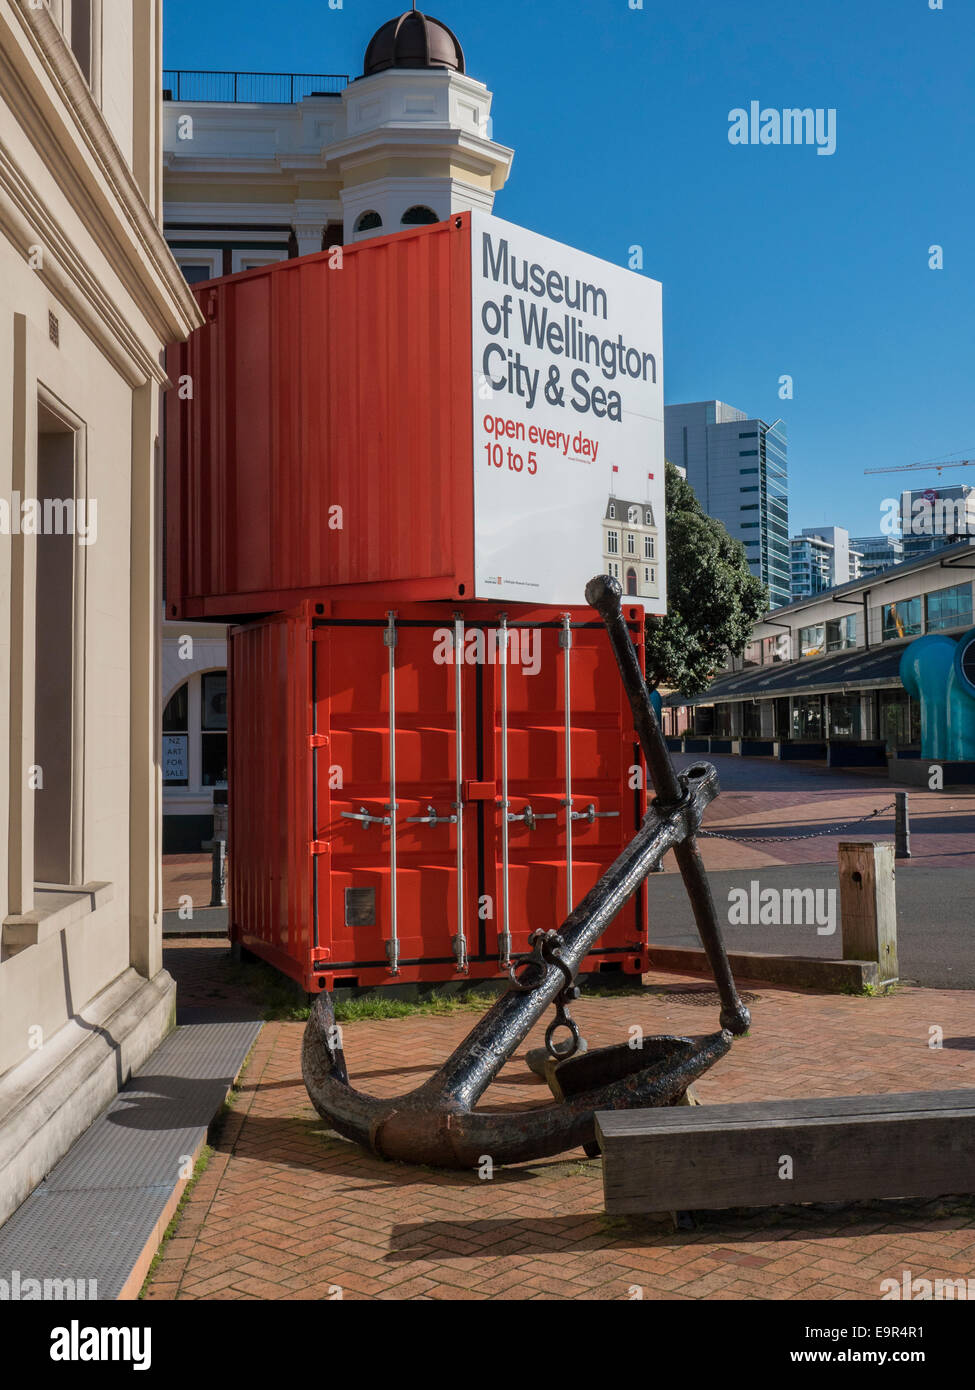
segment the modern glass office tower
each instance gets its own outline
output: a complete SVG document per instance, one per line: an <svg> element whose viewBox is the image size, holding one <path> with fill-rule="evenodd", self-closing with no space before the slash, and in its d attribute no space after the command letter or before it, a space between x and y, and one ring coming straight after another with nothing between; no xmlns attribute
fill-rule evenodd
<svg viewBox="0 0 975 1390"><path fill-rule="evenodd" d="M667 459L686 470L686 475L706 512L723 522L731 535L744 543L751 570L768 587L772 609L789 603L792 597L788 513L787 437L784 422L779 419L770 425L718 400L665 406L665 446Z"/></svg>

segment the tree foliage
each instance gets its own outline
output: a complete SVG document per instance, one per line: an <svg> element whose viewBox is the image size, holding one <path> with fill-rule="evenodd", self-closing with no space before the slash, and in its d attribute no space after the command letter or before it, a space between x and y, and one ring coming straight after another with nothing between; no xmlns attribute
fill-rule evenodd
<svg viewBox="0 0 975 1390"><path fill-rule="evenodd" d="M756 620L768 611L768 591L750 571L743 544L731 537L722 523L704 512L693 490L669 461L666 465L666 513L668 616L648 619L646 637L648 684L652 690L663 684L689 696L704 692L731 655L741 655Z"/></svg>

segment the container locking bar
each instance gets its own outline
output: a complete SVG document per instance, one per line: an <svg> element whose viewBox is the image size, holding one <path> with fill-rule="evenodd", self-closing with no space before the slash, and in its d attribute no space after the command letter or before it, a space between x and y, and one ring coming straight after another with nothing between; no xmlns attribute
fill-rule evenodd
<svg viewBox="0 0 975 1390"><path fill-rule="evenodd" d="M462 614L455 611L453 640L454 658L455 748L455 805L457 829L456 844L456 933L452 942L459 972L467 974L469 967L465 925L464 842L463 716L462 705L462 665L465 636L465 626Z"/></svg>
<svg viewBox="0 0 975 1390"><path fill-rule="evenodd" d="M563 613L559 639L563 654L564 751L565 785L564 804L567 812L566 825L566 914L571 913L574 904L572 819L577 818L572 811L573 799L572 772L571 663L572 634L570 613Z"/></svg>
<svg viewBox="0 0 975 1390"><path fill-rule="evenodd" d="M386 943L386 951L391 975L399 975L399 949L397 903L397 836L396 813L397 809L396 768L396 670L395 655L398 637L395 620L396 613L390 610L387 614L387 627L384 633L384 642L388 650L389 757L390 805L390 817L388 823L390 827L390 909L391 915L390 936Z"/></svg>
<svg viewBox="0 0 975 1390"><path fill-rule="evenodd" d="M508 833L509 813L508 720L507 689L508 642L507 613L500 615L498 651L500 668L501 740L502 783L501 794L502 819L501 824L502 846L502 906L501 927L498 934L499 962L502 969L507 971L511 962L511 939L509 908L509 838Z"/></svg>

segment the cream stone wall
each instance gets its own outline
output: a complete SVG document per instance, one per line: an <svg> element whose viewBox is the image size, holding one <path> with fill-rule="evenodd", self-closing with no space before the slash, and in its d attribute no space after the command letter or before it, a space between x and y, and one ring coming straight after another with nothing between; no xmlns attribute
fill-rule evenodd
<svg viewBox="0 0 975 1390"><path fill-rule="evenodd" d="M162 361L165 344L185 338L201 317L164 241L160 225L160 8L157 0L92 0L90 83L64 37L72 35L69 0L36 10L25 0L0 0L0 495L8 521L0 550L0 711L0 1222L19 1203L105 1102L104 1083L73 1087L70 1107L58 1097L59 1079L69 1061L105 1044L97 1029L77 1025L109 1008L122 1011L113 1039L122 1076L157 1044L165 1029L172 983L161 967L159 688L160 392L167 383ZM53 439L74 471L73 497L95 507L91 544L74 539L64 581L55 595L61 629L34 631L39 539L10 525L20 499L39 495L39 447L48 457ZM63 873L55 884L35 881L35 807L40 796L63 798L70 824ZM69 727L70 754L36 768L35 695ZM37 656L60 672L54 688L34 687Z"/></svg>

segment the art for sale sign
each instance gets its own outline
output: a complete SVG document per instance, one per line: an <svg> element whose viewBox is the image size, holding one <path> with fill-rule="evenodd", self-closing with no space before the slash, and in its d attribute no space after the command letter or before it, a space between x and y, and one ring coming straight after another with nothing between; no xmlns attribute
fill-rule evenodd
<svg viewBox="0 0 975 1390"><path fill-rule="evenodd" d="M657 282L491 216L475 212L471 219L472 271L476 597L572 606L583 603L586 582L597 573L617 576L628 599L659 615L666 611L661 285Z"/></svg>

